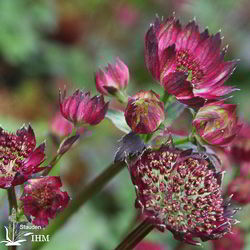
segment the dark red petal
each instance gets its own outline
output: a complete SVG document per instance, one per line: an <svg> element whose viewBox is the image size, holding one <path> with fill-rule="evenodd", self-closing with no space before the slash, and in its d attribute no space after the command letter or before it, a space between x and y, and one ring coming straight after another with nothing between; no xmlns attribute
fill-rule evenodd
<svg viewBox="0 0 250 250"><path fill-rule="evenodd" d="M144 55L145 59L145 63L148 69L151 73L155 79L159 80L160 76L160 65L158 53L158 43L156 35L155 26L155 24L150 27L145 36L145 51Z"/></svg>
<svg viewBox="0 0 250 250"><path fill-rule="evenodd" d="M191 82L186 81L188 74L184 72L173 72L175 73L170 73L163 78L163 84L165 91L167 91L169 94L174 95L177 97L185 97L189 98L193 97L192 87L190 83Z"/></svg>
<svg viewBox="0 0 250 250"><path fill-rule="evenodd" d="M44 161L45 153L44 154L45 148L45 143L42 143L39 147L34 150L23 163L22 166L22 170L21 168L20 173L26 173L33 172L34 168L35 168L39 165Z"/></svg>
<svg viewBox="0 0 250 250"><path fill-rule="evenodd" d="M160 59L160 80L161 82L164 77L164 76L171 72L175 66L174 64L175 62L176 51L175 48L175 44L173 44L173 45L166 48L162 53Z"/></svg>

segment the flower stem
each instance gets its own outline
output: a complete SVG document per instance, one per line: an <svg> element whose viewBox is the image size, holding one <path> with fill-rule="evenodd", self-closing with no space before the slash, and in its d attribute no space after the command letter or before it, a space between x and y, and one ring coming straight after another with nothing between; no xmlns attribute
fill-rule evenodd
<svg viewBox="0 0 250 250"><path fill-rule="evenodd" d="M91 182L75 197L74 197L72 201L66 209L54 219L53 223L45 230L43 230L38 233L46 235L50 235L50 237L63 226L74 213L84 204L101 190L104 186L126 166L126 162L118 162L113 164L112 164L108 167L98 176ZM31 249L36 250L42 248L44 242L40 242L38 243L34 243L33 248Z"/></svg>
<svg viewBox="0 0 250 250"><path fill-rule="evenodd" d="M117 250L130 250L134 248L144 237L154 229L154 225L150 223L148 219L146 219L138 226L114 249Z"/></svg>
<svg viewBox="0 0 250 250"><path fill-rule="evenodd" d="M179 145L184 144L190 142L190 138L188 137L183 138L178 140L176 140L172 143L175 145Z"/></svg>
<svg viewBox="0 0 250 250"><path fill-rule="evenodd" d="M17 201L16 197L15 188L13 187L9 187L11 188L7 189L8 196L9 208L9 216L13 215L12 214L13 208L17 211ZM16 246L9 246L8 249L11 250L16 250ZM12 232L12 237L14 237L14 232ZM15 230L14 225L12 230ZM10 226L9 229L11 228ZM9 223L11 223L10 221ZM12 240L14 240L13 238Z"/></svg>
<svg viewBox="0 0 250 250"><path fill-rule="evenodd" d="M12 209L15 208L16 211L17 209L17 201L16 197L15 188L13 187L9 187L11 188L7 189L8 194L9 208L9 215L13 214L12 213Z"/></svg>

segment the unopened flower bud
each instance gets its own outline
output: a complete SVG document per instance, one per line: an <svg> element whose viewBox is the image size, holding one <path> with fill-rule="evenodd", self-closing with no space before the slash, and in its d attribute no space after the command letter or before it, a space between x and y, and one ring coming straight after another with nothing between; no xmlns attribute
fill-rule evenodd
<svg viewBox="0 0 250 250"><path fill-rule="evenodd" d="M73 95L66 98L66 90L64 90L63 94L59 93L60 105L60 109L61 113L66 119L70 121L76 125L87 124L92 125L96 125L103 120L108 109L108 103L104 102L104 96L95 96L91 98L89 92L85 92L80 90L76 90Z"/></svg>
<svg viewBox="0 0 250 250"><path fill-rule="evenodd" d="M118 58L117 57L115 64L108 64L108 66L104 68L104 70L100 69L95 75L96 88L101 94L106 95L117 95L117 92L121 92L127 87L129 79L129 72L128 68L125 63Z"/></svg>
<svg viewBox="0 0 250 250"><path fill-rule="evenodd" d="M125 118L128 125L129 125L133 132L141 134L148 134L154 132L164 120L164 103L160 101L160 96L151 90L152 91L141 91L129 98L128 104L125 111Z"/></svg>
<svg viewBox="0 0 250 250"><path fill-rule="evenodd" d="M239 131L241 127L236 116L236 104L226 104L222 101L217 101L219 102L210 103L200 108L193 122L193 126L195 127L198 134L203 140L209 144L222 146L227 145L232 142L235 137Z"/></svg>

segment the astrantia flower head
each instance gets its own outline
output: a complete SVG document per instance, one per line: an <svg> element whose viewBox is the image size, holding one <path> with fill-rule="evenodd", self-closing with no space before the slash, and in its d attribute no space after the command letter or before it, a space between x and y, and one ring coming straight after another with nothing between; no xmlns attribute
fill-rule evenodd
<svg viewBox="0 0 250 250"><path fill-rule="evenodd" d="M164 119L164 103L160 101L160 96L155 93L156 92L150 91L141 91L129 98L128 104L125 111L125 118L128 125L129 125L133 132L141 134L148 134L154 132L159 126Z"/></svg>
<svg viewBox="0 0 250 250"><path fill-rule="evenodd" d="M147 68L152 74L154 78L160 82L160 83L169 94L173 94L180 101L191 106L202 106L206 100L212 100L229 93L235 89L230 86L224 86L223 84L229 77L235 69L237 61L231 61L225 62L224 57L226 49L221 50L221 41L220 32L214 35L210 35L207 29L200 34L198 26L194 20L190 22L184 27L181 26L180 22L173 15L170 18L161 20L157 17L155 21L148 30L145 37L145 60Z"/></svg>
<svg viewBox="0 0 250 250"><path fill-rule="evenodd" d="M216 145L221 145L219 146L227 145L233 141L237 134L240 130L242 125L238 123L238 120L236 114L236 105L232 104L226 104L222 101L212 103L208 104L199 109L193 121L193 126L195 127L197 132L201 138L209 144Z"/></svg>
<svg viewBox="0 0 250 250"><path fill-rule="evenodd" d="M30 125L27 127L22 127L21 129L17 130L16 134L9 133L0 128L0 188L7 188L18 185L23 184L33 174L44 170L44 168L39 166L44 160L44 155L45 145L44 143L35 149L36 143L36 139L33 130Z"/></svg>
<svg viewBox="0 0 250 250"><path fill-rule="evenodd" d="M228 202L223 202L221 186L222 176L222 172L216 172L214 167L208 160L196 153L192 153L192 150L182 151L169 145L165 145L156 150L148 149L134 162L129 167L133 183L135 185L137 197L136 206L140 208L144 216L148 218L157 228L163 231L167 229L171 231L176 239L195 245L201 244L192 238L199 238L203 241L220 238L227 233L231 231L231 224L236 222L232 217L235 211L229 209Z"/></svg>
<svg viewBox="0 0 250 250"><path fill-rule="evenodd" d="M66 88L63 93L59 92L60 106L60 110L62 115L68 120L75 124L83 124L96 125L103 120L108 109L108 103L104 102L104 96L95 96L91 98L89 92L85 92L80 90L76 90L72 95L66 98Z"/></svg>
<svg viewBox="0 0 250 250"><path fill-rule="evenodd" d="M118 58L117 58L115 64L110 64L102 70L100 69L95 75L96 88L101 94L106 95L114 95L118 92L116 91L121 91L125 89L127 87L129 79L129 72L128 68L125 63Z"/></svg>
<svg viewBox="0 0 250 250"><path fill-rule="evenodd" d="M50 176L48 177L42 177L28 180L27 184L24 187L24 191L22 196L20 199L23 203L24 214L29 217L32 216L32 224L43 227L48 226L49 220L55 217L57 213L61 211L68 205L69 199L67 192L63 192L59 189L62 185L60 177Z"/></svg>

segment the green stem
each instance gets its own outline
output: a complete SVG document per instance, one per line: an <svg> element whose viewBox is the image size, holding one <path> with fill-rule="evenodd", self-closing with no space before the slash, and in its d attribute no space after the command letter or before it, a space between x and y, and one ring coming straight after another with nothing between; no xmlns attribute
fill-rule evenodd
<svg viewBox="0 0 250 250"><path fill-rule="evenodd" d="M7 189L8 194L9 208L9 213L11 216L12 212L12 210L14 207L17 211L17 201L16 197L15 188L13 187L11 187Z"/></svg>
<svg viewBox="0 0 250 250"><path fill-rule="evenodd" d="M190 142L190 138L188 137L183 138L178 140L176 140L172 143L175 145L179 145L184 144Z"/></svg>
<svg viewBox="0 0 250 250"><path fill-rule="evenodd" d="M154 225L149 222L148 219L146 219L140 224L114 249L117 250L130 250L134 248L140 241L144 239L144 237L148 234L154 229Z"/></svg>
<svg viewBox="0 0 250 250"><path fill-rule="evenodd" d="M13 208L17 211L17 201L16 197L15 188L13 187L9 187L11 188L7 189L8 196L9 208L9 214L11 217ZM17 247L15 246L9 246L8 249L11 250L16 250ZM14 232L10 233L12 234L12 239L13 241L14 233ZM12 229L13 230L15 230L14 226ZM9 229L11 228L9 225ZM11 223L10 221L9 223Z"/></svg>
<svg viewBox="0 0 250 250"><path fill-rule="evenodd" d="M50 173L52 169L59 161L63 155L64 154L59 154L57 153L52 159L48 165L49 167L44 170L42 176L46 176ZM77 127L75 125L72 130L72 133L65 139L61 141L58 147L59 150L61 145L66 139L67 139L71 137L76 135L77 131Z"/></svg>
<svg viewBox="0 0 250 250"><path fill-rule="evenodd" d="M98 176L91 182L76 196L65 210L55 218L53 222L47 229L40 232L38 233L46 235L50 235L50 237L63 226L74 213L84 204L101 190L104 186L126 166L126 162L120 162L112 164L107 168ZM36 250L42 248L44 242L40 242L38 243L34 243L32 249Z"/></svg>

